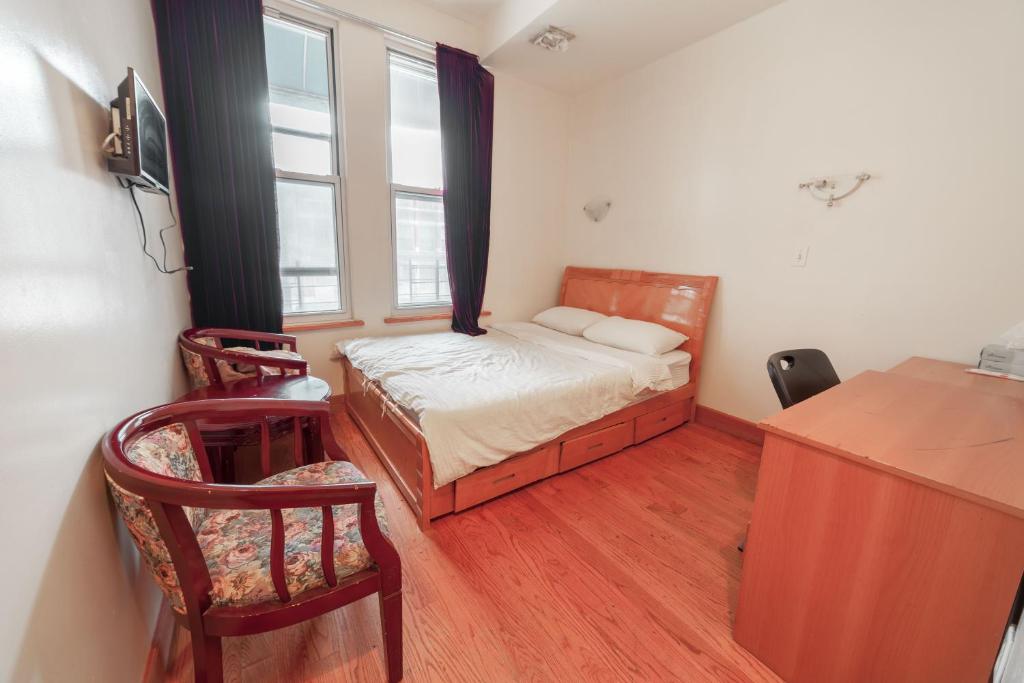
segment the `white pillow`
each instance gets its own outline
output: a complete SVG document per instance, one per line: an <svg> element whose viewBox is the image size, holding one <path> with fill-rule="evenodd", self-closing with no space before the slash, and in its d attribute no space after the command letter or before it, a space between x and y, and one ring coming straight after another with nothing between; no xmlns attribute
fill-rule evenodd
<svg viewBox="0 0 1024 683"><path fill-rule="evenodd" d="M612 347L654 356L660 355L676 348L688 339L686 335L655 323L613 316L604 319L585 329L583 336L590 341Z"/></svg>
<svg viewBox="0 0 1024 683"><path fill-rule="evenodd" d="M531 321L542 326L575 336L581 336L584 330L595 323L606 318L604 314L584 309L564 306L557 306L543 311L535 316Z"/></svg>

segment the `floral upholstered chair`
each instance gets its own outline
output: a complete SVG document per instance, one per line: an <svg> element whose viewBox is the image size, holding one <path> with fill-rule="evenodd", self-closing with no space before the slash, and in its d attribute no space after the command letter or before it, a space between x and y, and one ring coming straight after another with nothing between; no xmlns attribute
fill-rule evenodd
<svg viewBox="0 0 1024 683"><path fill-rule="evenodd" d="M259 376L308 374L308 364L296 350L295 336L219 328L190 328L179 334L179 345L192 390L212 385L219 387L241 379ZM222 342L227 339L249 341L274 347L269 349L263 349L252 346L238 346L224 347Z"/></svg>
<svg viewBox="0 0 1024 683"><path fill-rule="evenodd" d="M103 444L104 467L112 497L145 562L172 607L178 622L191 631L195 681L222 681L221 637L263 632L299 623L376 592L379 596L388 680L402 679L401 560L387 536L387 524L376 486L351 463L333 438L329 424L329 408L325 403L268 399L214 399L165 405L128 417L105 437ZM231 485L214 482L197 421L262 421L270 416L298 420L305 418L321 427L319 461L276 474L251 485Z"/></svg>

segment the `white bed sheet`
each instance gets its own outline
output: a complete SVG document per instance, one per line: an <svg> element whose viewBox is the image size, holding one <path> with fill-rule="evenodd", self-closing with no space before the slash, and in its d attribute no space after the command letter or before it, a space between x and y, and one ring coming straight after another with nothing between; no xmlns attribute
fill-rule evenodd
<svg viewBox="0 0 1024 683"><path fill-rule="evenodd" d="M678 350L657 358L611 348L530 323L505 323L492 326L488 335L473 337L449 332L393 337L363 338L339 342L337 348L370 380L377 381L393 400L416 415L430 451L435 488L442 486L481 467L492 465L542 444L571 429L593 421L633 403L637 397L678 387L681 367L688 369L689 354Z"/></svg>
<svg viewBox="0 0 1024 683"><path fill-rule="evenodd" d="M685 385L689 382L689 372L691 360L690 354L685 352L679 352L685 354L685 356L669 362L669 370L671 374L672 389L681 387Z"/></svg>
<svg viewBox="0 0 1024 683"><path fill-rule="evenodd" d="M676 349L656 357L611 347L588 340L580 336L569 335L534 323L513 322L493 324L492 328L524 340L544 345L550 348L602 362L610 362L630 368L634 376L634 382L637 389L648 389L654 391L663 391L677 388L689 382L689 365L692 357L688 352ZM664 374L667 366L668 374Z"/></svg>

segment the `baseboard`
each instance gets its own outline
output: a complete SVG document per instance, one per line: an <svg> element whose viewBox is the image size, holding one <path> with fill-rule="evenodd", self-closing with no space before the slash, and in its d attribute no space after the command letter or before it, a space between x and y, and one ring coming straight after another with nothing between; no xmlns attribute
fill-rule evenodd
<svg viewBox="0 0 1024 683"><path fill-rule="evenodd" d="M163 683L169 660L173 652L177 624L169 603L166 598L162 598L155 625L152 640L143 675L142 683Z"/></svg>
<svg viewBox="0 0 1024 683"><path fill-rule="evenodd" d="M764 433L756 424L748 420L698 404L696 408L695 422L713 428L748 442L763 446Z"/></svg>

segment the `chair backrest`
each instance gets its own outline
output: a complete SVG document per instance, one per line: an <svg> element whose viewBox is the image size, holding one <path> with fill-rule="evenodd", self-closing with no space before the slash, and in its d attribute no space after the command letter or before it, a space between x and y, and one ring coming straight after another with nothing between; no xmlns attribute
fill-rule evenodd
<svg viewBox="0 0 1024 683"><path fill-rule="evenodd" d="M767 361L767 370L783 408L787 408L839 384L840 380L826 354L819 349L796 349L773 353Z"/></svg>
<svg viewBox="0 0 1024 683"><path fill-rule="evenodd" d="M196 389L208 386L212 383L218 386L254 375L256 373L242 373L235 370L224 360L209 358L203 347L210 349L221 349L220 339L210 336L199 336L193 333L198 331L193 329L184 331L179 337L179 347L186 370L191 388ZM211 381L210 367L215 368L215 376Z"/></svg>
<svg viewBox="0 0 1024 683"><path fill-rule="evenodd" d="M191 388L196 389L210 385L210 378L205 366L204 360L202 355L194 351L187 345L179 341L179 347L186 370ZM205 345L214 345L214 340L204 337L191 338L194 343Z"/></svg>
<svg viewBox="0 0 1024 683"><path fill-rule="evenodd" d="M185 605L181 587L170 553L149 506L144 498L121 487L106 473L107 482L116 506L141 555L174 610L185 614ZM181 423L172 423L126 440L121 445L121 453L127 462L158 475L188 481L203 481L202 471L185 425ZM194 529L205 516L205 510L198 508L182 508Z"/></svg>
<svg viewBox="0 0 1024 683"><path fill-rule="evenodd" d="M273 399L211 399L169 404L140 412L124 420L105 436L102 446L105 475L116 506L148 568L174 610L186 614L186 601L168 542L174 544L181 554L180 544L163 533L153 511L159 508L166 519L168 508L180 509L186 522L194 530L206 519L208 511L202 506L205 496L194 494L188 504L175 503L183 488L215 484L197 422L203 421L205 430L219 423L230 424L248 421L260 423L260 457L269 461L270 447L269 421L273 415L297 420L316 417L321 431L319 442L326 451L332 449L331 460L344 458L330 434L330 413L327 403ZM294 426L296 454L302 452L301 431L297 422Z"/></svg>
<svg viewBox="0 0 1024 683"><path fill-rule="evenodd" d="M179 336L179 346L192 390L212 385L221 388L234 381L260 375L291 375L306 374L306 366L302 356L295 351L294 336L255 333L250 331L213 328L192 328L183 331ZM254 346L233 346L225 348L223 344L225 339L249 340ZM258 344L269 345L274 348L266 349L258 348ZM279 367L282 363L276 363L275 358L288 367ZM285 350L286 344L292 350Z"/></svg>

